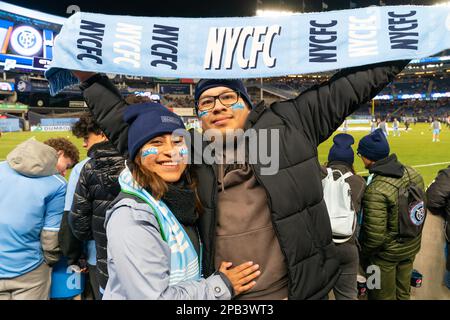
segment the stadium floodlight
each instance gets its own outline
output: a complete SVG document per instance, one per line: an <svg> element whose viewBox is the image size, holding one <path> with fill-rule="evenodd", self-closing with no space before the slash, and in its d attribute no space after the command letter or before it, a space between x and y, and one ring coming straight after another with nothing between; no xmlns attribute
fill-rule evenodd
<svg viewBox="0 0 450 320"><path fill-rule="evenodd" d="M286 10L266 10L258 9L256 12L256 16L270 17L285 16L291 15L295 14L295 12Z"/></svg>
<svg viewBox="0 0 450 320"><path fill-rule="evenodd" d="M446 1L444 2L440 2L435 4L435 6L450 6L450 1Z"/></svg>

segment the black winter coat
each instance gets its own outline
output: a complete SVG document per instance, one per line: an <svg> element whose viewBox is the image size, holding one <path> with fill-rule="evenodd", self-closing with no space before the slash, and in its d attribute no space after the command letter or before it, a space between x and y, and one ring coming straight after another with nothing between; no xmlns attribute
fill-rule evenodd
<svg viewBox="0 0 450 320"><path fill-rule="evenodd" d="M120 187L118 181L118 176L125 166L125 160L110 142L106 141L94 145L88 150L88 155L91 159L86 163L81 172L74 196L73 204L69 217L69 221L73 234L80 240L95 240L97 255L97 276L100 286L105 289L108 277L107 262L107 243L106 232L104 226L105 214L110 204L120 192Z"/></svg>
<svg viewBox="0 0 450 320"><path fill-rule="evenodd" d="M279 129L279 171L273 175L262 175L260 170L264 167L261 163L250 164L257 180L267 192L267 202L271 211L273 225L286 261L288 272L288 299L320 299L327 295L339 275L338 261L335 255L335 248L332 238L330 222L323 196L319 164L317 154L317 146L328 138L342 123L347 116L378 93L404 68L408 61L396 61L342 70L325 83L307 90L294 99L274 103L268 108L262 102L252 110L247 119L246 128L261 129ZM81 85L88 106L103 130L123 154L127 154L127 125L121 118L126 105L118 90L104 77L96 76ZM217 165L200 164L192 166L199 180L198 191L204 210L200 218L199 227L200 236L204 245L203 265L204 277L214 273L214 266L218 187L217 178ZM191 134L199 134L192 129ZM194 154L200 150L190 150Z"/></svg>
<svg viewBox="0 0 450 320"><path fill-rule="evenodd" d="M444 218L446 225L445 234L447 241L450 246L450 166L449 168L439 171L439 172L434 182L430 186L427 190L427 207L431 213L435 214L440 215ZM446 269L450 272L450 253L447 257Z"/></svg>

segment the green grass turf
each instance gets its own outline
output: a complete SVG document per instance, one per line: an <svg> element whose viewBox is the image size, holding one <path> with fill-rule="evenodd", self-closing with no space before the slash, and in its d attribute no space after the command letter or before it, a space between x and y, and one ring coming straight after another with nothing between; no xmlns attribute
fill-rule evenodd
<svg viewBox="0 0 450 320"><path fill-rule="evenodd" d="M432 143L432 133L428 124L417 124L416 126L411 125L409 132L401 131L401 137L393 137L391 131L388 139L391 147L391 153L396 153L400 161L405 164L412 166L446 162L450 162L450 129L443 127L440 137L440 142ZM25 140L34 136L38 141L43 141L52 137L65 137L69 139L79 147L81 160L86 156L86 151L82 146L82 140L75 137L69 132L18 132L16 133L4 133L0 140L0 160L5 159L7 154L18 144ZM430 184L440 169L447 167L450 163L416 168L423 175L426 185ZM328 140L319 146L319 159L320 163L326 162L329 150L332 144L332 136ZM354 151L356 151L357 144L360 138L368 133L369 129L366 131L349 131L355 139ZM365 171L361 161L355 154L355 168L357 172Z"/></svg>
<svg viewBox="0 0 450 320"><path fill-rule="evenodd" d="M26 140L33 137L37 140L42 142L50 138L64 137L68 139L75 144L78 148L80 152L80 160L86 158L86 150L82 146L83 140L77 138L70 133L72 132L11 132L11 133L5 131L0 139L0 161L4 160L9 152L14 149L17 145ZM70 170L68 170L66 174L66 180L70 175Z"/></svg>

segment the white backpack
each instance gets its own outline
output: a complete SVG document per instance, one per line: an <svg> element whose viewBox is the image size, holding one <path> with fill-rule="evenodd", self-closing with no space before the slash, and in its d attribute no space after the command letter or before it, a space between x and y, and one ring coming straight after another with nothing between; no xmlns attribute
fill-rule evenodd
<svg viewBox="0 0 450 320"><path fill-rule="evenodd" d="M350 185L344 180L353 175L350 171L343 175L339 170L334 170L327 168L328 175L322 180L322 184L325 202L327 207L330 219L333 236L333 241L336 243L342 243L350 239L354 232L356 225L356 215L352 205L351 192ZM334 180L333 173L335 172L339 173L340 177L336 180Z"/></svg>

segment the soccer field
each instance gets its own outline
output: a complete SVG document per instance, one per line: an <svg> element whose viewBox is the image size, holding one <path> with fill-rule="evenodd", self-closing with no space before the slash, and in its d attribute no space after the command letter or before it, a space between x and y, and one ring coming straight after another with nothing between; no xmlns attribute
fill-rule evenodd
<svg viewBox="0 0 450 320"><path fill-rule="evenodd" d="M400 162L413 167L421 173L427 187L433 180L439 170L450 166L450 129L442 125L440 137L440 142L432 142L432 132L430 128L430 124L419 123L416 125L411 125L409 130L406 132L402 130L399 137L394 137L391 130L389 133L388 139L390 146L390 152L396 154ZM356 154L357 146L360 139L365 135L369 133L369 127L366 131L353 131L347 132L354 137L355 141L353 148L355 152L355 170L362 175L367 175L368 173L364 167L361 160ZM325 142L319 146L319 160L321 164L327 161L328 153L332 145L332 136ZM340 131L333 134L333 136L342 132Z"/></svg>
<svg viewBox="0 0 450 320"><path fill-rule="evenodd" d="M432 133L428 124L417 124L415 127L413 124L408 132L401 131L401 137L393 137L391 132L388 138L391 149L391 153L396 153L401 162L414 167L423 175L426 185L430 184L440 169L445 168L450 164L450 129L443 127L440 138L440 142L432 142ZM6 156L16 145L29 138L34 137L41 142L52 137L64 137L68 138L78 146L80 151L80 160L86 156L86 152L82 145L82 140L75 137L69 132L19 132L15 133L4 133L0 140L0 160L4 160ZM356 150L359 139L369 132L369 127L366 131L349 131L355 139L355 145L353 146L355 151L355 167L356 171L363 174L367 174L360 159L356 155ZM328 152L332 144L332 136L328 140L319 146L319 160L321 164L327 161Z"/></svg>

